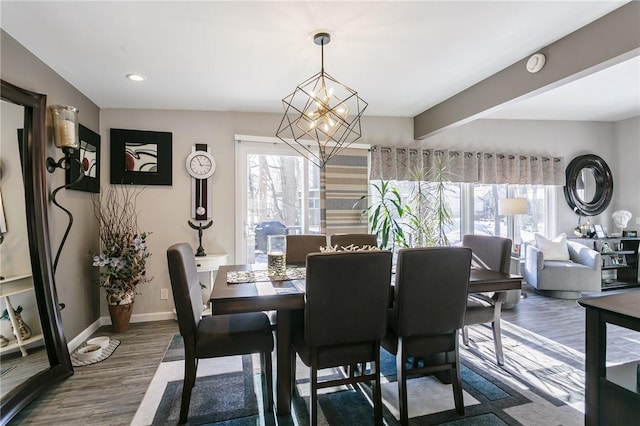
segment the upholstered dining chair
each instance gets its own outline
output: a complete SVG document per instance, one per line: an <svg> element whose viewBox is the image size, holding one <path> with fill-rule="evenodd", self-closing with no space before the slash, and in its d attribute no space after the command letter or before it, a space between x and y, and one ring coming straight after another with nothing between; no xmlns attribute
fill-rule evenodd
<svg viewBox="0 0 640 426"><path fill-rule="evenodd" d="M310 424L317 425L317 393L319 388L373 381L374 420L377 425L382 425L382 406L380 380L380 341L385 333L391 275L392 253L387 251L341 252L315 253L307 255L306 272L306 302L304 312L299 321L294 321L293 346L300 358L310 369L310 385L311 389L309 406ZM371 362L371 371L351 376L345 372L342 377L319 382L317 370ZM295 381L295 362L291 374Z"/></svg>
<svg viewBox="0 0 640 426"><path fill-rule="evenodd" d="M273 405L271 353L274 345L272 333L268 318L264 313L248 313L225 315L214 315L202 317L202 296L193 253L191 246L185 243L171 245L167 250L167 256L170 278L180 333L184 340L185 356L185 367L179 423L184 424L187 420L192 390L195 384L198 359L260 353L260 357L265 384L265 409L271 413Z"/></svg>
<svg viewBox="0 0 640 426"><path fill-rule="evenodd" d="M507 292L499 292L495 293L475 293L470 295L468 299L465 326L462 332L464 345L469 346L467 326L478 324L491 323L493 334L496 357L498 365L504 365L504 359L501 335L501 326L500 321L502 306L507 296ZM476 267L508 273L510 272L510 259L512 242L510 239L495 236L477 235L468 234L463 236L462 245L471 249L473 254L472 264Z"/></svg>
<svg viewBox="0 0 640 426"><path fill-rule="evenodd" d="M286 242L286 263L289 265L295 265L304 266L306 260L307 254L312 253L320 252L320 248L326 246L327 242L326 234L302 234L300 235L287 235Z"/></svg>
<svg viewBox="0 0 640 426"><path fill-rule="evenodd" d="M458 349L458 330L463 327L468 293L471 250L463 247L425 247L399 250L397 257L393 307L388 312L389 316L386 335L382 342L382 346L391 353L396 355L396 360L400 421L402 425L408 425L407 376L442 371L451 371L456 412L460 415L464 415L464 408ZM407 362L409 357L422 359L422 368L416 361L413 368L407 369Z"/></svg>
<svg viewBox="0 0 640 426"><path fill-rule="evenodd" d="M374 247L378 247L377 237L375 234L355 233L343 233L341 234L335 234L330 236L330 245L336 247L340 250L345 247L353 246L358 247L369 246Z"/></svg>

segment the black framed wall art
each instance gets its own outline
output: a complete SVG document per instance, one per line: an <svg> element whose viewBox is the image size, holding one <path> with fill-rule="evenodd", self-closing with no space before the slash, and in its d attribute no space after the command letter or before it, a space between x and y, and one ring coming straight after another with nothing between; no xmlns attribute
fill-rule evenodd
<svg viewBox="0 0 640 426"><path fill-rule="evenodd" d="M70 168L66 169L66 184L68 189L94 193L100 193L100 135L80 124L79 131L80 149L73 152L72 157L74 160ZM80 172L84 174L81 180L77 181L80 176Z"/></svg>
<svg viewBox="0 0 640 426"><path fill-rule="evenodd" d="M111 129L110 130L110 183L115 184L156 185L172 185L172 133L165 132L119 129Z"/></svg>

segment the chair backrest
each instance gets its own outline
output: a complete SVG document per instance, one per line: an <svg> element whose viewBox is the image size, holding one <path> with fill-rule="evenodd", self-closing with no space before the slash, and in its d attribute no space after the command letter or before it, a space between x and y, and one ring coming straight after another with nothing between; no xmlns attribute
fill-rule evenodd
<svg viewBox="0 0 640 426"><path fill-rule="evenodd" d="M462 246L471 248L473 255L473 264L482 268L499 271L505 273L510 273L510 260L512 243L511 239L494 236L478 235L467 234L463 236Z"/></svg>
<svg viewBox="0 0 640 426"><path fill-rule="evenodd" d="M340 251L343 247L347 247L351 245L360 247L367 246L378 247L377 236L374 234L362 234L356 233L350 234L344 233L342 234L335 234L330 236L330 246L337 246Z"/></svg>
<svg viewBox="0 0 640 426"><path fill-rule="evenodd" d="M180 333L184 337L196 335L196 328L202 316L202 293L195 263L194 253L190 245L186 243L179 243L171 246L167 249L167 258L170 278Z"/></svg>
<svg viewBox="0 0 640 426"><path fill-rule="evenodd" d="M388 251L363 251L359 252L343 251L337 252L310 254L307 258L306 271L306 294L304 338L309 346L322 346L381 340L386 331L386 314L389 304L391 277L392 253Z"/></svg>
<svg viewBox="0 0 640 426"><path fill-rule="evenodd" d="M297 264L304 265L308 254L320 252L321 247L326 246L327 242L326 235L322 234L304 234L300 235L287 235L286 240L287 247L286 250L286 264Z"/></svg>
<svg viewBox="0 0 640 426"><path fill-rule="evenodd" d="M405 337L417 336L443 335L452 333L463 326L467 303L471 257L471 249L463 247L425 247L421 248L403 249L398 252L396 268L396 278L394 291L393 320L392 326L397 335Z"/></svg>

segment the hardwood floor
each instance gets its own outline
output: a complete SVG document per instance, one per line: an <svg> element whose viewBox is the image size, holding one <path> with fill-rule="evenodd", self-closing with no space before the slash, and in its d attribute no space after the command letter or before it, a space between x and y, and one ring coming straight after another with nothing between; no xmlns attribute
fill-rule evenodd
<svg viewBox="0 0 640 426"><path fill-rule="evenodd" d="M130 423L159 364L172 335L179 332L176 321L162 321L160 322L131 324L129 332L120 334L112 334L109 327L102 328L94 335L108 335L121 340L121 344L108 360L89 366L76 368L73 376L56 386L24 409L11 424L38 425L126 425ZM523 293L527 295L514 309L502 313L505 320L584 353L585 310L574 301L547 298L534 293L530 287L525 285ZM611 327L608 334L608 360L615 363L640 359L640 334L616 327Z"/></svg>
<svg viewBox="0 0 640 426"><path fill-rule="evenodd" d="M546 297L535 293L530 285L523 284L523 294L527 296L511 310L503 311L501 318L528 330L569 347L584 354L585 350L585 309L574 300L565 300ZM616 364L640 359L640 333L609 324L607 328L607 362ZM583 293L583 297L594 296L601 296L628 291L640 291L635 289L593 293ZM584 365L573 365L583 369Z"/></svg>
<svg viewBox="0 0 640 426"><path fill-rule="evenodd" d="M128 332L115 334L110 331L110 325L96 331L95 336L107 335L121 341L120 345L108 360L91 365L74 368L75 374L65 381L55 386L24 409L10 424L42 425L129 425L158 366L173 334L178 333L178 323L172 320L147 323L132 323Z"/></svg>

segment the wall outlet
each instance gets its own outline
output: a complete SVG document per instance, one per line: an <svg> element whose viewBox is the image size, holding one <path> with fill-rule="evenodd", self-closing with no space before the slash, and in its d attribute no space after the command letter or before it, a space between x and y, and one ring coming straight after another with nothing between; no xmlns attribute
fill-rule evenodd
<svg viewBox="0 0 640 426"><path fill-rule="evenodd" d="M636 225L640 225L640 216L639 216L637 217L636 218Z"/></svg>
<svg viewBox="0 0 640 426"><path fill-rule="evenodd" d="M160 290L160 299L163 300L168 300L168 289L164 288Z"/></svg>

